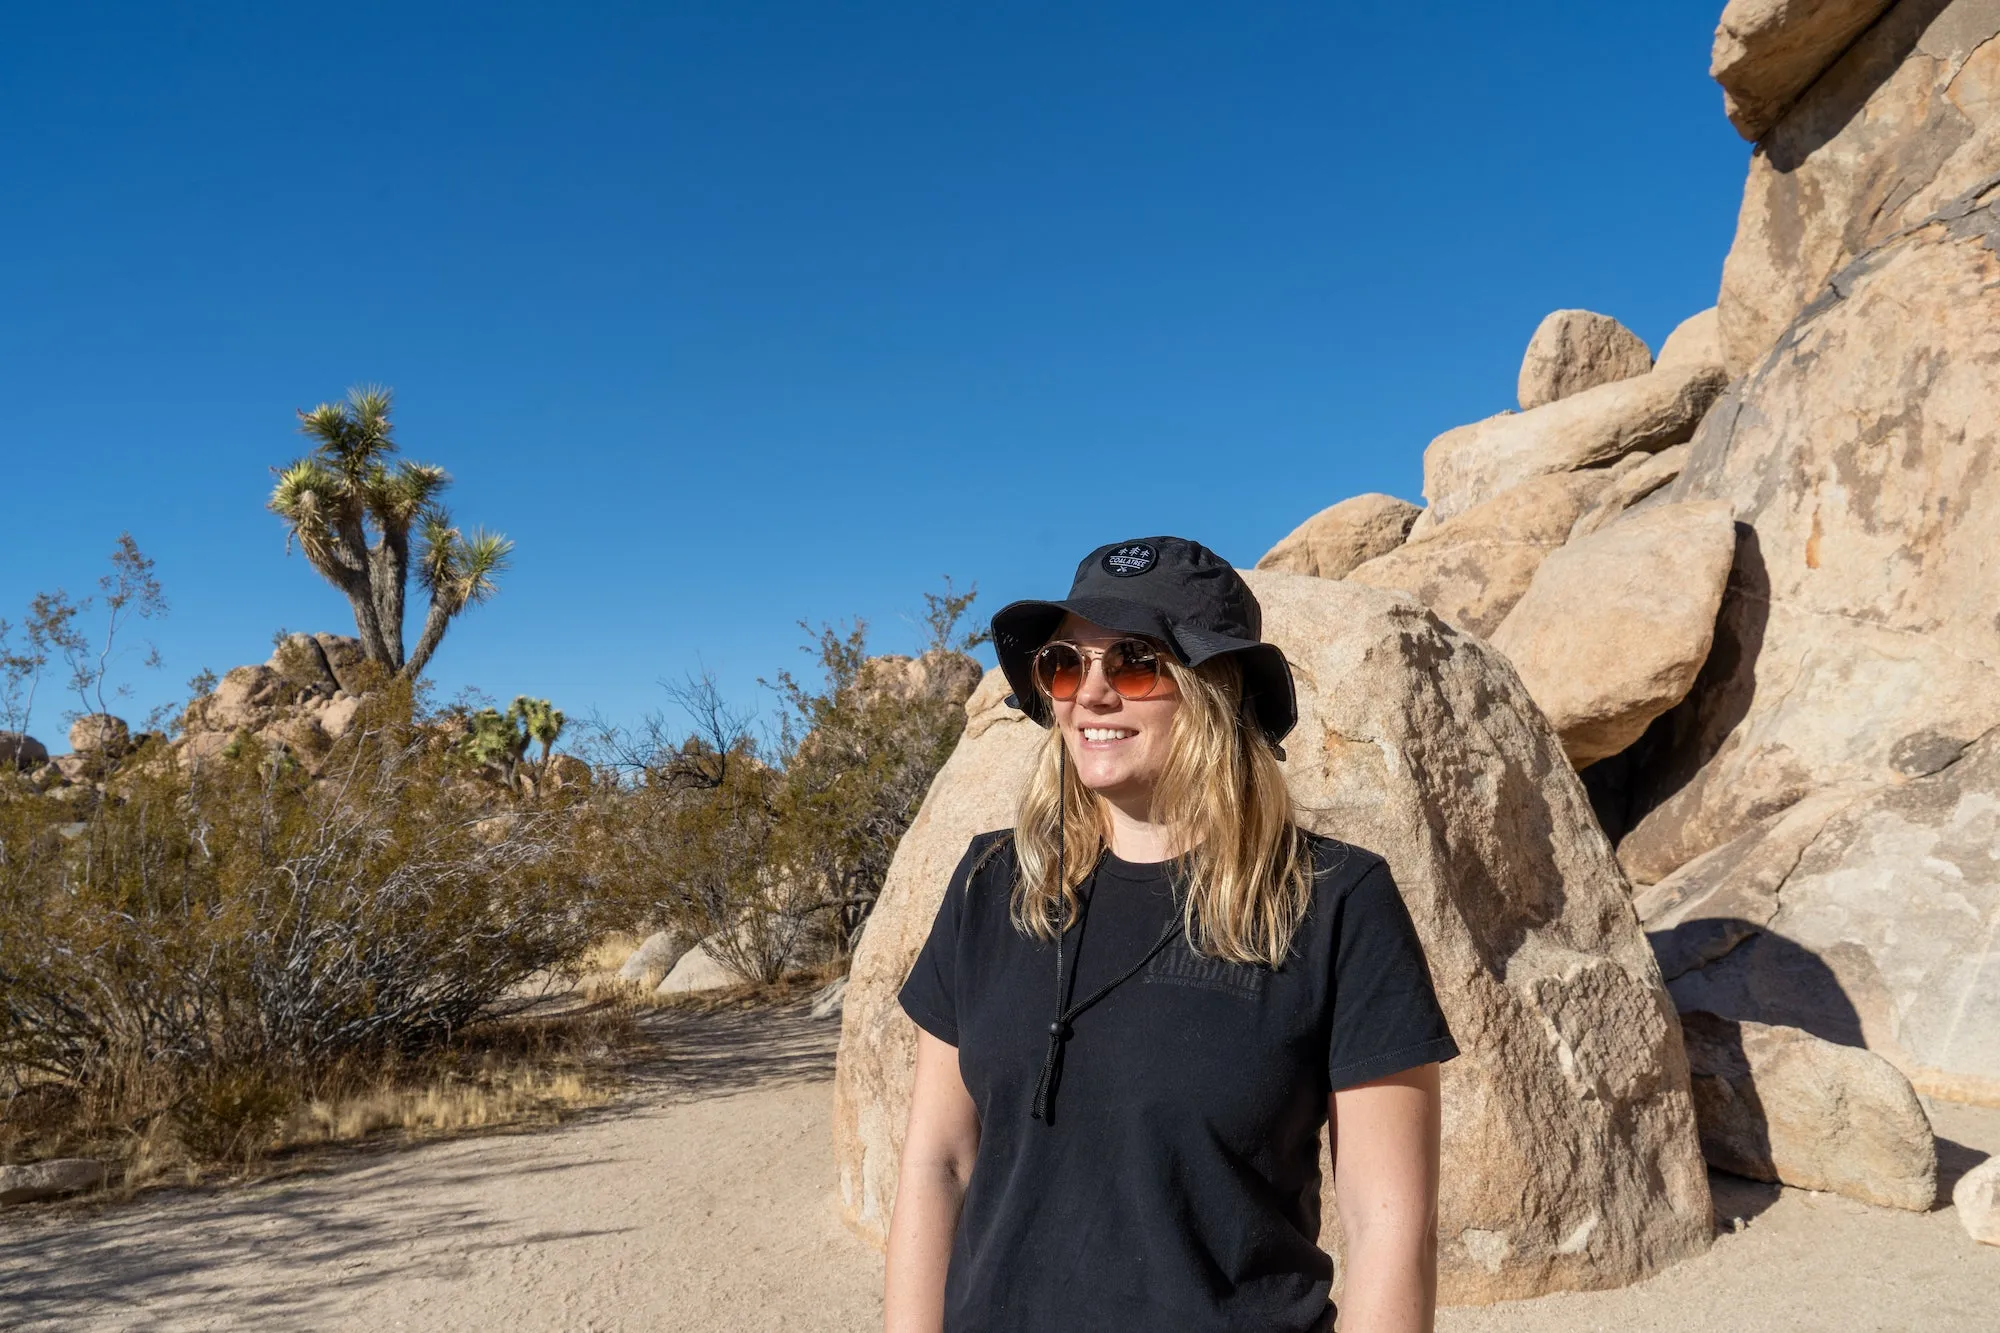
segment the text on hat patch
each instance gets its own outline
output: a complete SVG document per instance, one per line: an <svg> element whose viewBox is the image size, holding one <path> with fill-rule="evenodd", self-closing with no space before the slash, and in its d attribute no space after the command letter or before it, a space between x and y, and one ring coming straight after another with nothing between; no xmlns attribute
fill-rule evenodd
<svg viewBox="0 0 2000 1333"><path fill-rule="evenodd" d="M1158 557L1153 547L1144 543L1133 543L1114 548L1101 559L1101 567L1109 574L1116 577L1131 577L1145 573L1154 566Z"/></svg>

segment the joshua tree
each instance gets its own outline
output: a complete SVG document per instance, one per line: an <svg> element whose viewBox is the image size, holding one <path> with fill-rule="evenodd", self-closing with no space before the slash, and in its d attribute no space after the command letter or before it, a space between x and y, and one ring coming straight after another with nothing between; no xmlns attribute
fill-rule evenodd
<svg viewBox="0 0 2000 1333"><path fill-rule="evenodd" d="M531 744L539 741L543 751L535 772L537 780L546 776L553 744L563 729L566 717L547 700L518 695L504 714L489 706L470 716L471 729L461 744L464 752L474 763L499 768L504 783L510 790L518 786L518 770Z"/></svg>
<svg viewBox="0 0 2000 1333"><path fill-rule="evenodd" d="M370 386L350 390L345 401L299 412L301 432L315 441L313 451L280 470L268 507L283 518L311 564L351 601L365 658L411 679L423 671L455 616L498 591L494 577L506 568L512 543L499 534L475 528L469 537L456 528L438 498L451 481L441 467L391 458L397 451L390 420L391 390ZM415 535L414 572L431 600L415 651L405 654L403 629L406 588L412 569L412 531Z"/></svg>
<svg viewBox="0 0 2000 1333"><path fill-rule="evenodd" d="M510 707L508 717L510 721L517 719L527 738L540 743L541 753L537 774L538 779L546 777L550 763L552 747L562 731L566 720L562 710L554 708L549 700L517 696Z"/></svg>

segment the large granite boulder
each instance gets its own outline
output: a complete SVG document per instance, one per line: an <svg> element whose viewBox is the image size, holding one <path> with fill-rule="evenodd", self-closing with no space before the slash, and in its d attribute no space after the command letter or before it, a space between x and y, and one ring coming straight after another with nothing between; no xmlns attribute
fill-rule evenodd
<svg viewBox="0 0 2000 1333"><path fill-rule="evenodd" d="M1714 35L1710 73L1724 89L1726 114L1746 140L1758 141L1776 124L1796 99L1895 0L1729 0Z"/></svg>
<svg viewBox="0 0 2000 1333"><path fill-rule="evenodd" d="M70 727L69 741L72 752L78 756L104 761L116 761L131 752L133 743L129 725L122 719L104 712L78 716Z"/></svg>
<svg viewBox="0 0 2000 1333"><path fill-rule="evenodd" d="M2000 721L2000 618L1995 618L1993 554L2000 546L2000 256L2000 189L1996 187L1854 261L1709 416L1666 500L1730 500L1738 520L1739 547L1709 661L1688 700L1663 726L1636 805L1647 812L1620 844L1621 859L1641 881L1653 881L1811 792L1832 786L1901 782L1941 768Z"/></svg>
<svg viewBox="0 0 2000 1333"><path fill-rule="evenodd" d="M25 772L37 769L48 763L49 755L45 745L37 739L22 732L0 730L0 768L10 768Z"/></svg>
<svg viewBox="0 0 2000 1333"><path fill-rule="evenodd" d="M1493 645L1510 659L1578 769L1623 750L1642 735L1651 722L1683 699L1707 656L1736 543L1729 503L1707 501L1663 506L1616 523L1552 553L1537 570L1526 592L1491 637Z"/></svg>
<svg viewBox="0 0 2000 1333"><path fill-rule="evenodd" d="M1603 384L1528 411L1505 413L1444 433L1431 442L1424 455L1424 492L1434 522L1441 523L1536 476L1599 467L1633 453L1652 453L1687 441L1727 381L1720 366L1682 362L1612 383Z"/></svg>
<svg viewBox="0 0 2000 1333"><path fill-rule="evenodd" d="M1707 1247L1712 1223L1677 1023L1627 899L1627 888L1562 750L1502 657L1401 596L1348 583L1253 570L1267 637L1284 648L1298 672L1301 724L1287 740L1289 781L1310 827L1379 851L1389 860L1420 932L1461 1056L1444 1066L1444 1155L1439 1236L1442 1299L1466 1304L1630 1282ZM843 1209L853 1227L879 1244L889 1217L907 1108L914 1035L894 996L929 929L952 867L974 833L1011 824L1015 798L1045 733L1005 707L995 671L969 703L970 724L902 843L852 968L835 1090L835 1142Z"/></svg>
<svg viewBox="0 0 2000 1333"><path fill-rule="evenodd" d="M1866 1046L1892 1062L1919 1090L1934 1095L2000 1103L2000 944L1992 924L2000 919L2000 727L1934 774L1869 790L1835 787L1813 795L1639 894L1635 903L1652 932L1669 988L1681 1010L1797 1027L1838 1043Z"/></svg>
<svg viewBox="0 0 2000 1333"><path fill-rule="evenodd" d="M1360 565L1402 545L1422 510L1417 506L1388 495L1373 493L1353 497L1324 509L1302 523L1261 558L1255 567L1339 579Z"/></svg>
<svg viewBox="0 0 2000 1333"><path fill-rule="evenodd" d="M1538 476L1450 519L1427 526L1409 542L1348 572L1347 581L1408 593L1457 628L1484 636L1499 626L1529 586L1540 564L1566 541L1578 518L1622 472L1618 468Z"/></svg>
<svg viewBox="0 0 2000 1333"><path fill-rule="evenodd" d="M2000 42L2000 7L1988 0L1902 0L1852 44L1764 137L1751 160L1734 243L1725 263L1719 303L1727 367L1732 378L1751 371L1804 309L1822 296L1836 272L1988 186L2000 172ZM1787 12L1881 9L1880 0L1824 0L1817 6L1793 0L1776 6ZM1884 327L1914 328L1915 313ZM1778 0L1759 0L1761 10Z"/></svg>
<svg viewBox="0 0 2000 1333"><path fill-rule="evenodd" d="M1517 379L1517 396L1521 409L1528 410L1572 396L1578 392L1645 373L1654 366L1651 351L1640 338L1612 317L1581 309L1563 309L1547 315L1530 338Z"/></svg>
<svg viewBox="0 0 2000 1333"><path fill-rule="evenodd" d="M1841 1194L1881 1206L1926 1212L1936 1200L1937 1146L1929 1120L1910 1082L1887 1061L1865 1050L1831 1043L1794 1028L1728 1020L1696 1011L1682 1017L1702 1149L1711 1165L1750 1178Z"/></svg>

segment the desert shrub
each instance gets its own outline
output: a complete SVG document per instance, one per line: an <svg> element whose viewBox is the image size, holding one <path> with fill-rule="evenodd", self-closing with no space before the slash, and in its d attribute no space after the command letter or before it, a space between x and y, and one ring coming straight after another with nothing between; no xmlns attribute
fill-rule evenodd
<svg viewBox="0 0 2000 1333"><path fill-rule="evenodd" d="M86 813L54 800L0 801L0 1093L51 1084L131 1109L170 1109L202 1150L236 1152L256 1125L280 1116L287 1098L342 1062L435 1047L466 1026L507 1011L509 998L579 953L600 926L572 868L576 810L557 802L495 816L490 793L469 782L413 721L408 690L382 692L322 766L319 781L254 740L202 765L139 765Z"/></svg>
<svg viewBox="0 0 2000 1333"><path fill-rule="evenodd" d="M627 782L601 784L593 795L592 876L607 899L624 903L628 923L643 929L667 926L706 940L717 960L749 982L768 985L796 969L840 960L850 951L882 884L897 845L964 726L963 691L979 674L964 652L978 642L957 629L973 593L954 594L928 594L927 643L919 658L870 657L865 622L844 630L806 627L816 673L779 673L773 685L782 706L774 745L759 745L746 714L731 709L706 675L669 691L693 727L678 743L663 720L654 716L636 737L602 732L595 747L602 768L626 772Z"/></svg>

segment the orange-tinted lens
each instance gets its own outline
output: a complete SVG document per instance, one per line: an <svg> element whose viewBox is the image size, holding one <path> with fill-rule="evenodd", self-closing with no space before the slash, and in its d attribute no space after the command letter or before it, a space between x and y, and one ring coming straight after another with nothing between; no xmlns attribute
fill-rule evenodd
<svg viewBox="0 0 2000 1333"><path fill-rule="evenodd" d="M1084 658L1076 647L1067 643L1050 643L1041 648L1034 659L1034 673L1037 684L1054 699L1061 701L1073 699L1081 686L1085 671Z"/></svg>
<svg viewBox="0 0 2000 1333"><path fill-rule="evenodd" d="M1104 666L1107 680L1115 692L1128 699L1147 698L1158 685L1160 666L1156 652L1142 641L1129 639L1116 642L1105 653Z"/></svg>

